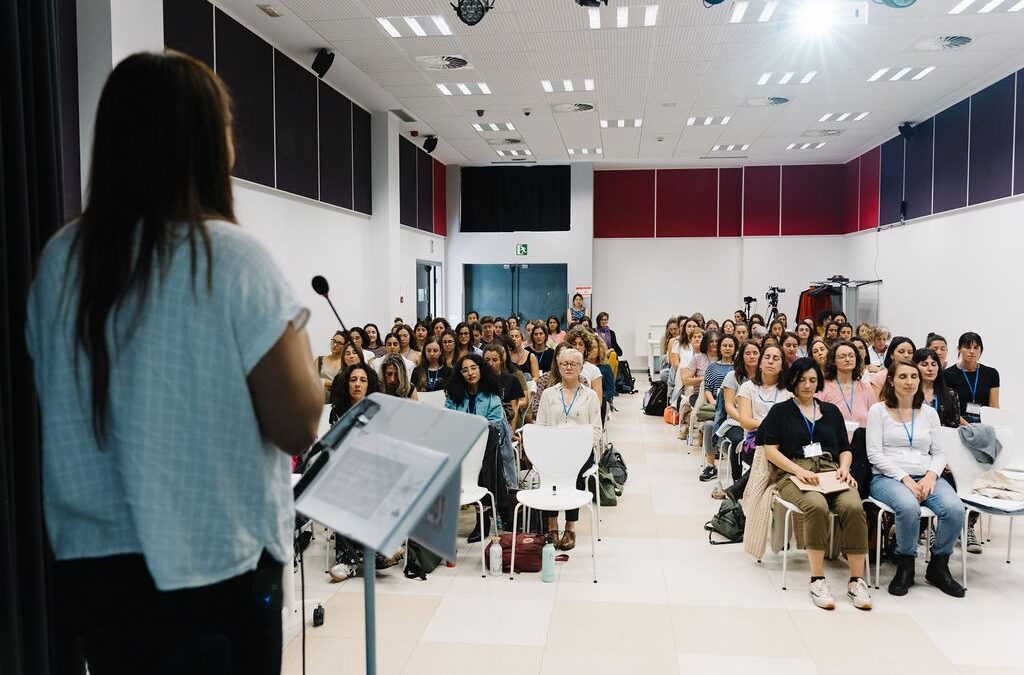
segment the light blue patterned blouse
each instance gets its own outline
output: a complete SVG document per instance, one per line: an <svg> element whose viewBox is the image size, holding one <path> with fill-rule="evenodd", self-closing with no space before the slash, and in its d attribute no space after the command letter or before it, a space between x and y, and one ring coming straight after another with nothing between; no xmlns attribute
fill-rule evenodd
<svg viewBox="0 0 1024 675"><path fill-rule="evenodd" d="M121 344L112 352L108 438L101 450L92 431L88 358L80 354L76 383L74 319L77 296L72 290L62 305L61 296L74 225L63 228L45 248L29 298L26 335L42 409L44 506L48 534L58 560L142 553L158 589L167 590L208 585L253 570L264 548L281 563L290 560L294 512L289 475L289 457L262 438L245 378L291 323L300 330L308 316L266 249L237 225L209 222L213 264L212 289L206 287L206 256L198 249L194 290L187 243L181 238L164 279L155 273L138 325L129 337L124 330L134 315L134 301L128 302L110 323Z"/></svg>

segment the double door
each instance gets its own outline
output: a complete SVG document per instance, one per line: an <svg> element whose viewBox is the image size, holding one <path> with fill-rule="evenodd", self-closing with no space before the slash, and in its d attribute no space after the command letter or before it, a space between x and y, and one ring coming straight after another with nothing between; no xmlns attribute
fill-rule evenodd
<svg viewBox="0 0 1024 675"><path fill-rule="evenodd" d="M465 311L476 310L480 316L486 315L507 317L513 315L528 319L544 319L552 314L559 317L560 323L564 324L567 301L567 264L471 264L464 267Z"/></svg>

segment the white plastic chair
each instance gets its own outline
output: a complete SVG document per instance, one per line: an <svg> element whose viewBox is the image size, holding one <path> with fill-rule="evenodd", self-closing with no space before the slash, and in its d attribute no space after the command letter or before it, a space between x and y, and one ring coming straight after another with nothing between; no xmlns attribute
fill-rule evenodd
<svg viewBox="0 0 1024 675"><path fill-rule="evenodd" d="M793 515L804 515L804 512L794 504L783 499L776 493L773 498L774 503L781 505L785 510L784 523L783 546L782 550L783 556L783 579L782 590L787 590L788 556L789 551L792 527L792 519ZM831 558L833 551L833 546L834 526L836 514L830 510L829 517L829 555ZM775 528L774 515L774 508L772 512L771 528Z"/></svg>
<svg viewBox="0 0 1024 675"><path fill-rule="evenodd" d="M492 507L491 512L492 526L492 532L497 532L495 509L496 502L493 494L486 488L478 485L479 477L488 436L484 435L471 449L462 462L461 471L460 507L472 504L476 505L481 538L481 556L482 576L487 577L485 554L487 539L484 535L484 513L483 498L490 494Z"/></svg>
<svg viewBox="0 0 1024 675"><path fill-rule="evenodd" d="M1012 431L1012 437L1024 442L1024 410L1001 408L993 408L984 406L981 412L982 423L998 427L1005 427ZM1019 471L1024 471L1024 453L1008 447L1005 441L1003 451L1005 457L998 460L1001 468Z"/></svg>
<svg viewBox="0 0 1024 675"><path fill-rule="evenodd" d="M863 500L864 504L872 504L878 508L880 512L877 519L876 532L876 546L874 587L880 589L880 571L882 540L882 512L895 516L895 512L890 506L872 497ZM925 561L930 561L931 551L927 544L933 529L933 520L937 515L928 507L921 505L920 509L921 517L927 519L927 525ZM965 518L961 539L962 577L966 585L967 556L966 551L966 520ZM871 586L870 561L868 561L867 568L868 572L867 584Z"/></svg>
<svg viewBox="0 0 1024 675"><path fill-rule="evenodd" d="M431 407L441 409L445 408L446 393L443 391L423 392L417 392L418 401Z"/></svg>
<svg viewBox="0 0 1024 675"><path fill-rule="evenodd" d="M539 476L540 486L535 490L520 490L517 494L517 502L513 516L513 533L518 532L518 515L521 507L555 512L587 506L591 519L592 557L594 583L597 583L596 534L595 512L591 504L593 495L588 491L576 489L577 477L593 446L592 427L588 425L558 427L530 424L522 428L524 448ZM515 536L513 536L510 573L510 579L514 579L515 561Z"/></svg>
<svg viewBox="0 0 1024 675"><path fill-rule="evenodd" d="M1009 518L1009 530L1007 538L1007 547L1006 562L1010 564L1013 533L1013 522L1015 517L1024 515L1024 509L1013 511L1006 511L971 503L974 482L978 476L990 469L998 470L1021 466L1024 462L1024 443L1016 440L1015 429L1008 427L996 427L996 433L1003 447L993 466L987 467L980 464L961 441L957 430L944 427L936 431L941 434L942 447L949 467L956 481L958 494L965 503L968 513L973 512L990 516ZM966 588L966 570L963 584Z"/></svg>

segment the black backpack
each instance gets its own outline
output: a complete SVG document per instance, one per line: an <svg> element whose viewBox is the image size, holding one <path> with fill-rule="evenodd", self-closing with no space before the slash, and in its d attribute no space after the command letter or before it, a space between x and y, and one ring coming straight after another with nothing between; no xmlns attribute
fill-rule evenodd
<svg viewBox="0 0 1024 675"><path fill-rule="evenodd" d="M615 384L616 392L623 394L631 394L636 393L635 384L635 379L632 375L628 361L619 360Z"/></svg>
<svg viewBox="0 0 1024 675"><path fill-rule="evenodd" d="M745 515L739 502L726 496L722 503L718 512L705 524L704 528L708 533L709 544L716 545L742 542L745 525ZM728 541L714 541L711 533L717 533Z"/></svg>
<svg viewBox="0 0 1024 675"><path fill-rule="evenodd" d="M667 400L667 383L658 381L653 383L645 395L642 407L642 411L646 415L662 417L665 409L668 405Z"/></svg>
<svg viewBox="0 0 1024 675"><path fill-rule="evenodd" d="M628 476L628 471L622 456L610 442L605 448L599 461L599 465L611 474L615 481L621 486L626 483Z"/></svg>

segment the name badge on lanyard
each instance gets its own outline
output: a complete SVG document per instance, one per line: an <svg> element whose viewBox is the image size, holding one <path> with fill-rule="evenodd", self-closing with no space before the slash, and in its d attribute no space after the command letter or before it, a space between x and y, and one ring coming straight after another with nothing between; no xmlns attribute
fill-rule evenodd
<svg viewBox="0 0 1024 675"><path fill-rule="evenodd" d="M976 415L980 416L982 411L982 405L972 402L967 404L966 408L966 412L969 414Z"/></svg>
<svg viewBox="0 0 1024 675"><path fill-rule="evenodd" d="M802 449L804 458L812 458L821 456L823 453L821 443L813 441L814 429L816 425L816 400L812 399L812 415L810 420L804 415L802 410L800 410L801 415L809 432L810 440L808 444L804 445Z"/></svg>
<svg viewBox="0 0 1024 675"><path fill-rule="evenodd" d="M975 402L977 397L977 393L980 376L980 365L975 372L973 386L965 370L961 370L971 396L971 400L966 407L966 413L981 416L981 404Z"/></svg>

